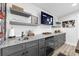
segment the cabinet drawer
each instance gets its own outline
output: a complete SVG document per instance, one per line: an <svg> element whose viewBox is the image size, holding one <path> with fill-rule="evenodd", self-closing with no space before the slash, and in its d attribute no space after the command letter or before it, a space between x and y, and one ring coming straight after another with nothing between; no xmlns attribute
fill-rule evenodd
<svg viewBox="0 0 79 59"><path fill-rule="evenodd" d="M55 39L54 38L54 36L49 37L45 38L46 41L51 40Z"/></svg>
<svg viewBox="0 0 79 59"><path fill-rule="evenodd" d="M25 55L28 56L38 56L38 46L36 46L27 48L26 49Z"/></svg>
<svg viewBox="0 0 79 59"><path fill-rule="evenodd" d="M13 54L14 53L22 50L26 47L22 46L25 44L20 44L16 45L8 47L2 49L2 53L4 56Z"/></svg>
<svg viewBox="0 0 79 59"><path fill-rule="evenodd" d="M39 39L39 43L45 42L45 39Z"/></svg>
<svg viewBox="0 0 79 59"><path fill-rule="evenodd" d="M47 37L45 41L48 42L52 42L52 43L56 41L57 40L53 37L49 37L48 39Z"/></svg>
<svg viewBox="0 0 79 59"><path fill-rule="evenodd" d="M29 47L35 46L38 45L38 40L34 40L36 41L27 42L26 44L26 48Z"/></svg>

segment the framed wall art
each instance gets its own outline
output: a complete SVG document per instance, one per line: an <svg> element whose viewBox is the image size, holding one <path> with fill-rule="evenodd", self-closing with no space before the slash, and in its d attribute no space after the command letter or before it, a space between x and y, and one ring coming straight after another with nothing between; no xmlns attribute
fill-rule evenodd
<svg viewBox="0 0 79 59"><path fill-rule="evenodd" d="M69 20L67 21L63 21L62 23L62 27L66 28L75 27L75 20Z"/></svg>

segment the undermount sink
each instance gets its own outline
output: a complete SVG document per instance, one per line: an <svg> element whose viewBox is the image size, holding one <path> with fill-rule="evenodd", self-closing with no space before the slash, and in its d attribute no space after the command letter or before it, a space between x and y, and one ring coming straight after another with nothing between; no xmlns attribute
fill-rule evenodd
<svg viewBox="0 0 79 59"><path fill-rule="evenodd" d="M30 38L26 37L21 37L17 40L28 40Z"/></svg>
<svg viewBox="0 0 79 59"><path fill-rule="evenodd" d="M28 40L29 38L28 37L24 37L23 41L24 40Z"/></svg>

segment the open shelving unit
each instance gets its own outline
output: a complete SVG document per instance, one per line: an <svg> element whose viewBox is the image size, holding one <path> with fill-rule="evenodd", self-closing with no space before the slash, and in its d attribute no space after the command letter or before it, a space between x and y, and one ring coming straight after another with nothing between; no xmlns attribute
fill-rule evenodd
<svg viewBox="0 0 79 59"><path fill-rule="evenodd" d="M52 26L52 28L60 28L62 26Z"/></svg>
<svg viewBox="0 0 79 59"><path fill-rule="evenodd" d="M31 17L31 23L32 21L33 14L32 16L31 14L24 11L23 8L13 5L12 6L14 7L10 7L10 13L16 15L24 17ZM10 21L9 23L12 25L25 26L37 26L39 24L28 23L16 21Z"/></svg>

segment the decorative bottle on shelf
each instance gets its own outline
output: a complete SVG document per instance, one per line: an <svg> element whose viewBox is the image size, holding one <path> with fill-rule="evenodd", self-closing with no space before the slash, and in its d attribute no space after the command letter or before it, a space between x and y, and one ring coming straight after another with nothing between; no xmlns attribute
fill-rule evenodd
<svg viewBox="0 0 79 59"><path fill-rule="evenodd" d="M9 38L11 38L15 37L14 28L12 26L9 32Z"/></svg>

